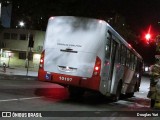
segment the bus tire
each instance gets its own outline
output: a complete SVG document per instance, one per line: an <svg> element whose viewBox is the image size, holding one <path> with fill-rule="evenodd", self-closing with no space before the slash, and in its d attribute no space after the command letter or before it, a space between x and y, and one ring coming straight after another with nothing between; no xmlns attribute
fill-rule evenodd
<svg viewBox="0 0 160 120"><path fill-rule="evenodd" d="M72 98L77 98L82 97L85 91L84 89L83 91L83 89L71 86L70 85L68 89L69 91L69 97Z"/></svg>
<svg viewBox="0 0 160 120"><path fill-rule="evenodd" d="M120 99L122 86L122 82L120 81L118 84L117 88L116 93L113 97L112 100L115 102L119 100Z"/></svg>
<svg viewBox="0 0 160 120"><path fill-rule="evenodd" d="M139 90L138 86L137 81L134 87L134 92L140 91Z"/></svg>
<svg viewBox="0 0 160 120"><path fill-rule="evenodd" d="M153 108L155 104L155 100L153 99L151 99L150 107Z"/></svg>
<svg viewBox="0 0 160 120"><path fill-rule="evenodd" d="M137 82L134 86L134 91L126 94L126 97L129 98L133 97L134 96L134 92L137 92L138 91L137 84Z"/></svg>
<svg viewBox="0 0 160 120"><path fill-rule="evenodd" d="M130 98L134 96L134 92L130 92L132 93L127 93L127 98Z"/></svg>

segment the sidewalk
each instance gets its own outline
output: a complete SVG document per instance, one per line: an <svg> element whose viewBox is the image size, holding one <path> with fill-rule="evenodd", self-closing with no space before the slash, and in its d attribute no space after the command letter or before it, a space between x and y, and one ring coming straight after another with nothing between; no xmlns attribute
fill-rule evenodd
<svg viewBox="0 0 160 120"><path fill-rule="evenodd" d="M34 80L37 79L38 74L38 70L32 70L32 68L29 68L28 71L28 75L27 72L27 68L22 68L16 67L6 68L6 72L4 72L2 67L0 67L0 79L20 79L18 78L22 79L26 79L30 80L30 79Z"/></svg>

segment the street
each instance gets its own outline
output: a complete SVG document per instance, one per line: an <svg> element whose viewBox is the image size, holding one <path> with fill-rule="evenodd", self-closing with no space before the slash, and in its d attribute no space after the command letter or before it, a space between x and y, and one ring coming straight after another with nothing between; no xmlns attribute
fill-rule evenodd
<svg viewBox="0 0 160 120"><path fill-rule="evenodd" d="M129 116L127 114L123 113L123 111L152 111L154 110L149 107L150 103L150 100L146 97L147 95L148 90L149 86L149 78L143 76L142 80L141 87L139 92L135 93L135 96L131 98L122 98L124 99L117 101L119 102L113 102L107 98L105 96L105 98L99 95L91 93L86 93L83 98L73 100L68 97L69 93L68 93L67 89L59 85L46 82L42 82L35 80L20 80L22 79L11 80L1 79L0 82L0 111L33 111L37 112L40 111L50 111L48 112L55 111L62 111L56 115L55 116L56 119L66 119L67 114L73 116L69 119L73 119L76 117L80 117L85 118L88 120L92 118L92 119L96 119L96 115L101 117L101 119L105 119L105 117L109 117L112 119L116 119L117 116L119 120L121 116L125 118L126 120ZM106 115L102 112L105 111L122 111L123 115L118 115L114 116L114 114L111 114L112 117ZM144 119L144 118L145 117L140 117L132 116L131 119L135 119L133 118L140 119ZM159 117L153 117L152 119L156 119L158 120ZM152 118L150 117L146 117L145 119L150 119ZM74 111L82 111L80 112L72 112ZM94 111L95 113L91 113L89 112ZM70 113L66 112L68 111L72 111ZM50 117L46 118L44 119L50 119ZM104 114L101 115L101 112ZM15 119L17 118L13 118L11 119ZM109 112L107 113L110 114ZM53 115L48 115L51 116Z"/></svg>

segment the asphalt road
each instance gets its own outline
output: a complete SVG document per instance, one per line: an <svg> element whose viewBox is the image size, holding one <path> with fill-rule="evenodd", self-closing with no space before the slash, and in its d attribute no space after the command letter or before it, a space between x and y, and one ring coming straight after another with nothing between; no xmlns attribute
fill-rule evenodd
<svg viewBox="0 0 160 120"><path fill-rule="evenodd" d="M40 112L43 118L37 118L38 119L57 119L55 120L63 119L67 119L71 120L76 118L80 119L84 119L88 120L93 119L97 120L97 117L102 120L107 119L115 120L116 119L122 120L121 119L129 120L128 119L135 119L141 120L145 117L136 117L137 114L143 114L140 112L148 112L148 111L152 112L154 110L149 107L150 101L146 96L148 91L149 85L149 78L143 77L140 90L139 92L135 93L135 96L131 98L124 98L117 102L113 102L107 98L105 98L97 94L90 93L86 93L83 98L75 99L71 99L68 97L69 93L68 93L67 89L59 85L45 82L41 82L36 80L14 79L15 80L9 79L0 79L0 112L8 111L21 113L24 112L23 115L27 115L26 111L35 112L35 113ZM146 117L145 119L151 120L152 119L158 120L160 117ZM133 113L123 111L134 111L133 116L128 115ZM43 115L53 116L44 118ZM16 114L14 114L15 118L11 118L17 120ZM121 111L120 113L113 111ZM40 117L40 113L36 116ZM80 112L74 112L78 110ZM28 118L31 119L36 119L34 118ZM112 112L105 112L110 111ZM25 118L20 118L23 119Z"/></svg>

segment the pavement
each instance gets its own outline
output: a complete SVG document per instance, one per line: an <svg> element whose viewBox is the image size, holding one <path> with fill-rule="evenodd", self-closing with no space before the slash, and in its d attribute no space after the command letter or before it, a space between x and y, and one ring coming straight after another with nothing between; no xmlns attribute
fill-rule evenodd
<svg viewBox="0 0 160 120"><path fill-rule="evenodd" d="M36 70L35 68L34 70L31 68L28 69L28 73L27 70L27 68L21 67L12 67L6 68L6 72L4 72L2 67L0 67L0 79L24 79L33 80L37 79L38 73L38 69Z"/></svg>

